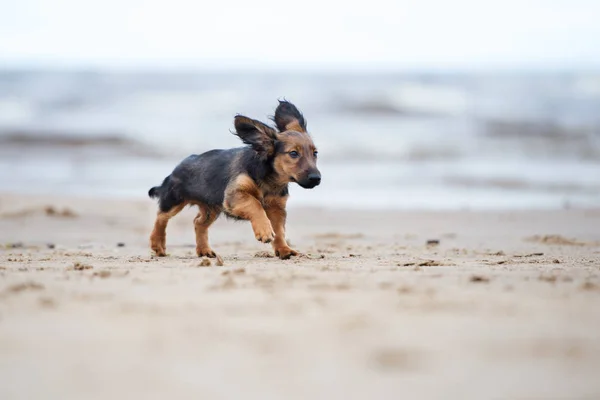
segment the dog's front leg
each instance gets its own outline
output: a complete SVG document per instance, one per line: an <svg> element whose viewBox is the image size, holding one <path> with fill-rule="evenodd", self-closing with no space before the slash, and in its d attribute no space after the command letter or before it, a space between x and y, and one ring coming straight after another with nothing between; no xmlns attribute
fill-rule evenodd
<svg viewBox="0 0 600 400"><path fill-rule="evenodd" d="M267 196L264 202L267 216L271 222L275 232L275 238L272 244L276 255L281 259L288 259L292 256L298 255L298 252L289 247L288 243L286 242L285 231L285 225L287 213L285 208L287 202L288 196Z"/></svg>
<svg viewBox="0 0 600 400"><path fill-rule="evenodd" d="M268 243L274 240L275 233L259 198L261 196L260 191L254 182L247 175L241 175L228 188L225 195L224 208L227 213L233 216L250 221L255 235L256 239L264 243Z"/></svg>
<svg viewBox="0 0 600 400"><path fill-rule="evenodd" d="M256 239L264 243L268 243L274 240L275 236L275 233L263 207L258 199L247 193L240 191L235 192L225 200L225 209L227 213L236 217L250 221L255 235Z"/></svg>

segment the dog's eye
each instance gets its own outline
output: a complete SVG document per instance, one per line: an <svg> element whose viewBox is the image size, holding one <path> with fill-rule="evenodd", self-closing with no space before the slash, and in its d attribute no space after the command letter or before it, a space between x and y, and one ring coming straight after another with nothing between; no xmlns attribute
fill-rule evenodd
<svg viewBox="0 0 600 400"><path fill-rule="evenodd" d="M314 151L313 156L314 154L315 159L317 157L318 153L318 151Z"/></svg>
<svg viewBox="0 0 600 400"><path fill-rule="evenodd" d="M289 152L289 155L293 158L297 158L299 157L299 153L296 151L293 151Z"/></svg>

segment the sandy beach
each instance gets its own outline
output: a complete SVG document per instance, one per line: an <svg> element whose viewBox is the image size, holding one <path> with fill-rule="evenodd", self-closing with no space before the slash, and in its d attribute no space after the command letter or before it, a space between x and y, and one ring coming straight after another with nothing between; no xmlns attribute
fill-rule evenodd
<svg viewBox="0 0 600 400"><path fill-rule="evenodd" d="M285 262L271 256L271 247L255 241L249 224L220 219L210 231L212 247L224 258L224 266L209 265L195 255L192 219L197 211L188 209L172 220L167 231L167 258L152 258L147 242L157 206L147 198L134 201L43 197L3 194L0 198L0 399L242 399L600 399L600 210L493 212L413 212L353 211L300 208L289 209L288 236L293 246L305 255Z"/></svg>

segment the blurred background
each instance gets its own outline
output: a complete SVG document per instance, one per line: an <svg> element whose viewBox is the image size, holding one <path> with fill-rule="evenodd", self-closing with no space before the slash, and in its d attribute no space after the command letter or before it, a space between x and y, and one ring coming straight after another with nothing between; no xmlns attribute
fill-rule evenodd
<svg viewBox="0 0 600 400"><path fill-rule="evenodd" d="M483 0L375 0L360 3L308 0L300 2L224 0L220 2L116 0L85 2L77 0L0 0L0 187L3 192L135 198L144 199L149 188L160 183L183 157L211 149L240 145L230 131L236 112L266 121L282 97L294 102L305 114L309 130L319 148L323 185L309 192L293 186L290 206L419 209L551 209L600 206L600 3L594 0Z"/></svg>

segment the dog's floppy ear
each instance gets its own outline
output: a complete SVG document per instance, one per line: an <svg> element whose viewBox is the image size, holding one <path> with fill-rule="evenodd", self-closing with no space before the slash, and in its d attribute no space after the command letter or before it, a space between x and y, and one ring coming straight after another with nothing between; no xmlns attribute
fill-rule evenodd
<svg viewBox="0 0 600 400"><path fill-rule="evenodd" d="M241 115L237 115L234 120L235 131L234 134L238 136L244 143L249 145L257 152L261 155L267 157L273 155L275 151L275 142L277 132L272 128L261 122Z"/></svg>
<svg viewBox="0 0 600 400"><path fill-rule="evenodd" d="M289 102L284 100L280 100L273 119L279 131L283 132L287 130L292 130L302 132L306 132L306 122L303 115L296 107L296 106Z"/></svg>

